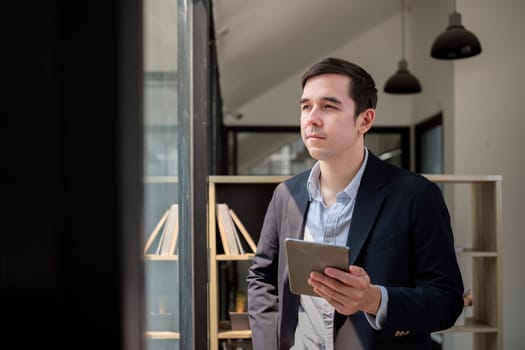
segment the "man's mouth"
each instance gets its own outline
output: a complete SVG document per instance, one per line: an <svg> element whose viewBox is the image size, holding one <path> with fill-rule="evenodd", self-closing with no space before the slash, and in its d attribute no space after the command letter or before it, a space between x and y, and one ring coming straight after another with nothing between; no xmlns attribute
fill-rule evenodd
<svg viewBox="0 0 525 350"><path fill-rule="evenodd" d="M326 138L324 136L317 133L312 133L307 135L307 139L322 139Z"/></svg>

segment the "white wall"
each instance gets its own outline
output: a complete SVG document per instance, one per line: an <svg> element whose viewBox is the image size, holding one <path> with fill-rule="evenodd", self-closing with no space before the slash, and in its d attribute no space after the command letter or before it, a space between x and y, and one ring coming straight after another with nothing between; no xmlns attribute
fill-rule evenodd
<svg viewBox="0 0 525 350"><path fill-rule="evenodd" d="M525 338L523 331L525 316L525 305L522 298L525 293L525 280L522 268L525 243L524 229L525 225L525 187L522 180L525 169L524 161L525 157L525 95L522 90L525 79L525 46L523 37L525 33L525 1L515 0L492 1L488 0L459 0L457 9L463 16L463 24L480 38L483 51L481 55L470 60L454 62L454 86L455 92L454 115L454 138L455 150L454 169L456 173L503 174L503 253L504 339L505 349L525 349Z"/></svg>
<svg viewBox="0 0 525 350"><path fill-rule="evenodd" d="M448 17L453 5L451 0L442 1L426 0L419 0L414 2L410 10L411 26L413 73L417 75L422 85L422 93L413 96L413 124L416 124L442 111L443 116L444 140L444 173L453 173L454 147L454 87L453 83L454 65L452 61L441 61L431 58L430 53L433 40L448 26Z"/></svg>
<svg viewBox="0 0 525 350"><path fill-rule="evenodd" d="M389 77L394 74L397 69L398 62L401 57L401 17L397 15L387 19L383 24L372 29L355 40L351 41L333 52L328 52L324 55L318 57L319 60L325 57L332 56L345 58L360 65L372 74L379 90L376 126L403 126L410 125L412 120L412 105L410 96L389 95L382 92L384 84ZM239 121L227 116L223 122L227 125L250 125L295 126L299 125L299 102L301 94L301 76L308 67L298 67L297 71L288 78L265 93L257 97L240 108L239 112L243 114L243 118Z"/></svg>

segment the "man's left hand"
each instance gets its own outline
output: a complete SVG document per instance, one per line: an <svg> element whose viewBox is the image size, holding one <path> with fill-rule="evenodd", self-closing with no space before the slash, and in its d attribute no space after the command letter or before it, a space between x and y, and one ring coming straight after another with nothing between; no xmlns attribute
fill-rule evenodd
<svg viewBox="0 0 525 350"><path fill-rule="evenodd" d="M363 268L354 265L350 265L348 271L343 271L329 267L325 269L323 273L312 272L308 281L318 295L326 300L334 307L336 311L344 315L352 315L359 311L363 311L376 316L381 300L381 291L378 287L370 283L370 279L367 273Z"/></svg>

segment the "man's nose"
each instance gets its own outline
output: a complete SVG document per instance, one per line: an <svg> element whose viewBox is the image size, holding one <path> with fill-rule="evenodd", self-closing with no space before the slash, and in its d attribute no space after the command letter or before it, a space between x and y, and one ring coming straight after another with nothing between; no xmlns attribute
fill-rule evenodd
<svg viewBox="0 0 525 350"><path fill-rule="evenodd" d="M322 116L320 108L317 106L315 104L309 112L307 118L307 123L310 124L319 125L322 121L321 115Z"/></svg>

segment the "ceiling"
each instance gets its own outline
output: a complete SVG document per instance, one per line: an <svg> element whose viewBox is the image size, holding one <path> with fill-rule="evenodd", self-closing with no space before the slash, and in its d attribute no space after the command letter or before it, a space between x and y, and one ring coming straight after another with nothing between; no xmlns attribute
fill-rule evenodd
<svg viewBox="0 0 525 350"><path fill-rule="evenodd" d="M225 110L235 110L259 95L318 60L367 30L380 23L401 9L401 1L387 0L270 0L258 1L236 0L215 0L213 4L213 9L221 89Z"/></svg>

